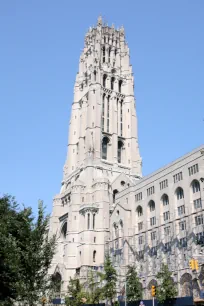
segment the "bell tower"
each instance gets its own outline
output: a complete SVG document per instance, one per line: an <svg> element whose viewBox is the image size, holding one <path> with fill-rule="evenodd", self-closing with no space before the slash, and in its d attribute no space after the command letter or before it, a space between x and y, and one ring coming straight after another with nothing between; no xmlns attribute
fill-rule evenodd
<svg viewBox="0 0 204 306"><path fill-rule="evenodd" d="M110 231L110 213L114 205L116 190L112 189L118 178L121 174L134 184L134 180L141 178L141 161L138 144L137 121L134 93L134 82L128 46L125 40L124 28L117 29L104 24L100 16L97 25L89 30L85 37L84 48L79 61L79 71L76 76L69 131L68 151L64 169L61 191L53 200L53 209L50 224L50 233L57 233L58 237L57 249L50 273L54 274L59 273L63 282L62 292L66 290L69 279L77 275L83 280L89 268L93 267L97 268L103 265L104 259L104 246L106 238Z"/></svg>

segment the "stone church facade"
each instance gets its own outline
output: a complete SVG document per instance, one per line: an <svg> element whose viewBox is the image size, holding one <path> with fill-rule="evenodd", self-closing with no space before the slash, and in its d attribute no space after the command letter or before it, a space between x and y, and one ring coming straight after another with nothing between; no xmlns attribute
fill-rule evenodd
<svg viewBox="0 0 204 306"><path fill-rule="evenodd" d="M70 277L79 277L81 281L85 281L90 270L102 272L105 254L109 253L120 276L118 284L118 293L124 285L124 275L128 264L136 264L146 296L148 296L151 284L155 283L155 275L159 269L162 261L168 264L179 287L179 295L185 295L190 290L195 290L197 295L203 282L203 273L201 267L195 276L189 269L188 264L189 258L199 253L199 247L195 243L196 238L202 238L204 233L203 216L204 146L203 146L150 175L142 178L142 164L138 144L137 119L134 92L134 83L132 67L130 63L129 49L125 40L124 28L116 29L103 24L102 20L99 16L96 27L90 28L85 37L85 45L79 61L79 71L76 77L69 130L68 150L60 193L54 197L52 214L50 221L50 235L57 233L57 250L52 263L50 273L57 276L62 280L61 295L65 295Z"/></svg>

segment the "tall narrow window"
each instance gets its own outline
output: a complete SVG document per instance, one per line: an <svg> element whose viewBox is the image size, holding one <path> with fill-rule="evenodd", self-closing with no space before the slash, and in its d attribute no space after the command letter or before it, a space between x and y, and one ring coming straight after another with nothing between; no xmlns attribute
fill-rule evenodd
<svg viewBox="0 0 204 306"><path fill-rule="evenodd" d="M116 57L117 53L117 49L116 50L116 47L114 52Z"/></svg>
<svg viewBox="0 0 204 306"><path fill-rule="evenodd" d="M105 117L105 94L103 94L102 101L102 131L104 131L104 127Z"/></svg>
<svg viewBox="0 0 204 306"><path fill-rule="evenodd" d="M113 76L111 79L111 90L114 90L114 86L115 78Z"/></svg>
<svg viewBox="0 0 204 306"><path fill-rule="evenodd" d="M123 100L121 100L121 104L120 115L120 135L123 136Z"/></svg>
<svg viewBox="0 0 204 306"><path fill-rule="evenodd" d="M122 81L123 80L119 80L118 86L118 90L121 94Z"/></svg>
<svg viewBox="0 0 204 306"><path fill-rule="evenodd" d="M107 75L105 73L103 76L103 87L106 87L106 83Z"/></svg>
<svg viewBox="0 0 204 306"><path fill-rule="evenodd" d="M93 214L93 229L95 229L95 214Z"/></svg>
<svg viewBox="0 0 204 306"><path fill-rule="evenodd" d="M90 229L90 214L88 213L87 226L88 229Z"/></svg>
<svg viewBox="0 0 204 306"><path fill-rule="evenodd" d="M94 70L94 81L96 81L96 70Z"/></svg>
<svg viewBox="0 0 204 306"><path fill-rule="evenodd" d="M103 63L105 63L105 45L103 48Z"/></svg>
<svg viewBox="0 0 204 306"><path fill-rule="evenodd" d="M110 64L111 51L111 47L109 47L108 54L108 61Z"/></svg>
<svg viewBox="0 0 204 306"><path fill-rule="evenodd" d="M108 137L104 137L102 141L102 159L105 159L106 161L107 157L107 148L109 141Z"/></svg>
<svg viewBox="0 0 204 306"><path fill-rule="evenodd" d="M109 123L110 119L109 121L110 106L110 96L108 96L107 99L107 131L109 134Z"/></svg>
<svg viewBox="0 0 204 306"><path fill-rule="evenodd" d="M104 35L104 43L106 43L106 37Z"/></svg>
<svg viewBox="0 0 204 306"><path fill-rule="evenodd" d="M117 97L117 135L118 133L119 128L118 125L118 112L119 106L118 108L119 104L119 99Z"/></svg>
<svg viewBox="0 0 204 306"><path fill-rule="evenodd" d="M93 254L93 262L96 262L96 251L94 249Z"/></svg>
<svg viewBox="0 0 204 306"><path fill-rule="evenodd" d="M122 141L118 141L118 163L121 163L122 161L122 149L123 145Z"/></svg>

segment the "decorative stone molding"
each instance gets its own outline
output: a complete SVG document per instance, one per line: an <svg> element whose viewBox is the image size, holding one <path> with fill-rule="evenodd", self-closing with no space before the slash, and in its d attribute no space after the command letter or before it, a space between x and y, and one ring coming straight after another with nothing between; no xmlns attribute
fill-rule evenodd
<svg viewBox="0 0 204 306"><path fill-rule="evenodd" d="M95 207L92 207L88 206L86 207L85 207L79 210L79 213L84 216L87 212L96 213L98 213L99 209Z"/></svg>

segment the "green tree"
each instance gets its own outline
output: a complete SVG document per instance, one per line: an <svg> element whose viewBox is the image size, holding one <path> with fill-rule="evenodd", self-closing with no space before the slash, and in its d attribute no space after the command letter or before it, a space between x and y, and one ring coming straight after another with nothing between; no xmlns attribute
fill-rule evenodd
<svg viewBox="0 0 204 306"><path fill-rule="evenodd" d="M39 303L39 299L45 295L50 286L50 282L47 274L55 251L55 237L48 238L48 227L49 217L45 216L43 204L42 202L39 203L37 220L34 219L31 208L26 208L20 209L20 206L16 203L15 199L9 196L6 196L0 199L0 268L2 273L0 273L0 301L2 305L13 305L15 300L24 305L34 306Z"/></svg>
<svg viewBox="0 0 204 306"><path fill-rule="evenodd" d="M172 272L170 272L167 265L166 264L162 264L161 271L159 272L158 273L156 277L157 278L159 282L159 286L156 287L156 297L159 302L162 303L166 300L169 299L175 298L177 295L177 288L172 278Z"/></svg>
<svg viewBox="0 0 204 306"><path fill-rule="evenodd" d="M87 293L84 290L83 286L80 282L79 279L73 279L71 278L69 282L68 289L68 295L65 300L67 306L79 306L83 305L87 301L89 297Z"/></svg>
<svg viewBox="0 0 204 306"><path fill-rule="evenodd" d="M99 302L102 298L103 297L102 290L98 285L99 285L96 278L100 277L100 274L96 273L98 274L94 275L93 271L90 271L89 275L88 276L87 288L88 290L88 302L91 304L95 304L99 303Z"/></svg>
<svg viewBox="0 0 204 306"><path fill-rule="evenodd" d="M109 255L108 254L105 258L104 267L104 274L100 273L101 281L104 281L105 284L102 289L102 293L104 298L107 299L113 306L113 299L114 299L116 294L116 290L117 274L115 269L112 264L111 259Z"/></svg>
<svg viewBox="0 0 204 306"><path fill-rule="evenodd" d="M127 297L127 301L137 301L142 299L142 288L141 284L137 275L136 267L134 266L128 266L128 270L126 276L126 285L127 291L126 295Z"/></svg>

